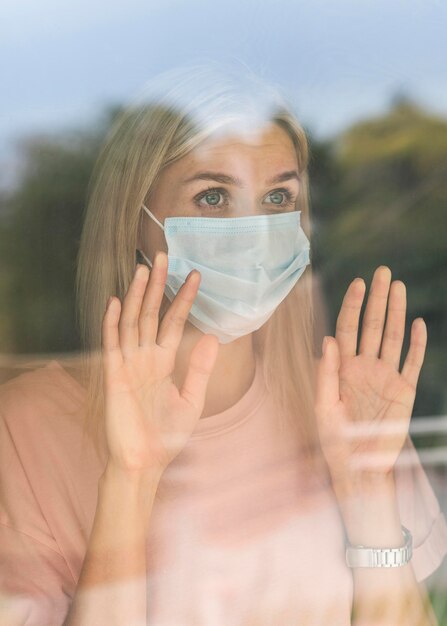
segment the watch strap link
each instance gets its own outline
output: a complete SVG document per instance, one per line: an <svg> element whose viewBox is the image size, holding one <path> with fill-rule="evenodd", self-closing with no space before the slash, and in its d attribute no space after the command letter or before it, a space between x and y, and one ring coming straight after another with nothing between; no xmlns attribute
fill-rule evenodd
<svg viewBox="0 0 447 626"><path fill-rule="evenodd" d="M361 545L357 546L348 545L346 549L346 564L350 567L367 567L371 568L380 567L397 567L402 566L409 562L412 557L412 536L409 530L402 525L402 531L405 541L405 546L394 548L376 548L366 547Z"/></svg>

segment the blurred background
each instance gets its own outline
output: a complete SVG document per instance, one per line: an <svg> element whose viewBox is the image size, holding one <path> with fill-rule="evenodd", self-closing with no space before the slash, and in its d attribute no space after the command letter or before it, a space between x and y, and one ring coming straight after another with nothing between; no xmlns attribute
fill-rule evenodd
<svg viewBox="0 0 447 626"><path fill-rule="evenodd" d="M1 381L11 375L10 363L37 355L59 355L79 351L74 298L75 263L88 182L97 151L114 116L152 76L181 62L215 59L243 61L262 77L280 86L294 104L309 138L313 241L313 266L318 285L324 333L333 334L342 298L351 280L361 275L369 287L374 269L384 263L407 285L407 328L402 358L408 351L411 321L422 315L428 327L428 345L413 412L413 439L446 511L447 409L447 201L447 3L440 0L228 0L224 3L190 0L140 0L62 3L51 0L3 0L0 30L1 97L0 102L0 335ZM447 625L446 593L437 593L445 567L434 574L432 591L440 622Z"/></svg>

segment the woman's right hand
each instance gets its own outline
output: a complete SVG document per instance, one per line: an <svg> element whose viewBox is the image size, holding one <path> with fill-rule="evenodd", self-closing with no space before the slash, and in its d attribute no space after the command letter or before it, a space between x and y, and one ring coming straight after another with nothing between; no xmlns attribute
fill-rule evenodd
<svg viewBox="0 0 447 626"><path fill-rule="evenodd" d="M104 315L102 325L102 349L105 402L105 428L109 454L108 465L133 475L155 472L159 476L185 445L202 413L208 381L218 353L219 342L215 335L207 334L200 338L192 350L185 380L180 391L174 383L172 377L178 347L183 335L184 326L200 282L200 271L192 271L179 290L159 324L159 311L164 291L167 274L168 258L165 252L159 250L151 271L146 265L138 265L122 305L117 296L111 300Z"/></svg>

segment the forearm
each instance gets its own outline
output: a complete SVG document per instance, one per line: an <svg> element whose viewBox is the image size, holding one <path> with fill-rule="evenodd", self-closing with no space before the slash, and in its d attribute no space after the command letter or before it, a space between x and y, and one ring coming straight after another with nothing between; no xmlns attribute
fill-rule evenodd
<svg viewBox="0 0 447 626"><path fill-rule="evenodd" d="M146 539L153 504L160 476L142 478L138 476L130 477L109 466L99 480L97 507L90 537L78 583L71 607L63 626L121 626L125 624L129 626L145 626L147 618L146 553Z"/></svg>
<svg viewBox="0 0 447 626"><path fill-rule="evenodd" d="M429 598L423 587L418 585L411 562L399 567L353 568L354 595L353 599L352 626L438 626ZM340 484L335 488L348 539L351 544L372 547L400 547L404 544L395 488L394 478L392 474L386 479L373 481L369 478L359 478L346 484Z"/></svg>

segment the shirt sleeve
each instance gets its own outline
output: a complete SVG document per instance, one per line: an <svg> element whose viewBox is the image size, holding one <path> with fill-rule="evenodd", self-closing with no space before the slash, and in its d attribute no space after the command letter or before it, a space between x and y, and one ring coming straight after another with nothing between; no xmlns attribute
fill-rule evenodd
<svg viewBox="0 0 447 626"><path fill-rule="evenodd" d="M447 526L444 513L441 509L438 498L423 466L419 455L409 434L407 437L398 459L394 471L401 523L411 531L413 538L413 549L412 564L416 579L420 582L433 573L441 564L447 552Z"/></svg>
<svg viewBox="0 0 447 626"><path fill-rule="evenodd" d="M62 556L35 539L0 522L0 591L2 598L2 603L7 607L8 615L14 616L24 626L62 626L69 609L71 598L66 582L67 578L67 566Z"/></svg>
<svg viewBox="0 0 447 626"><path fill-rule="evenodd" d="M12 437L5 417L0 414L0 615L24 626L61 626L67 613L75 585L69 568L50 530L27 477L28 471L17 451L17 442Z"/></svg>

